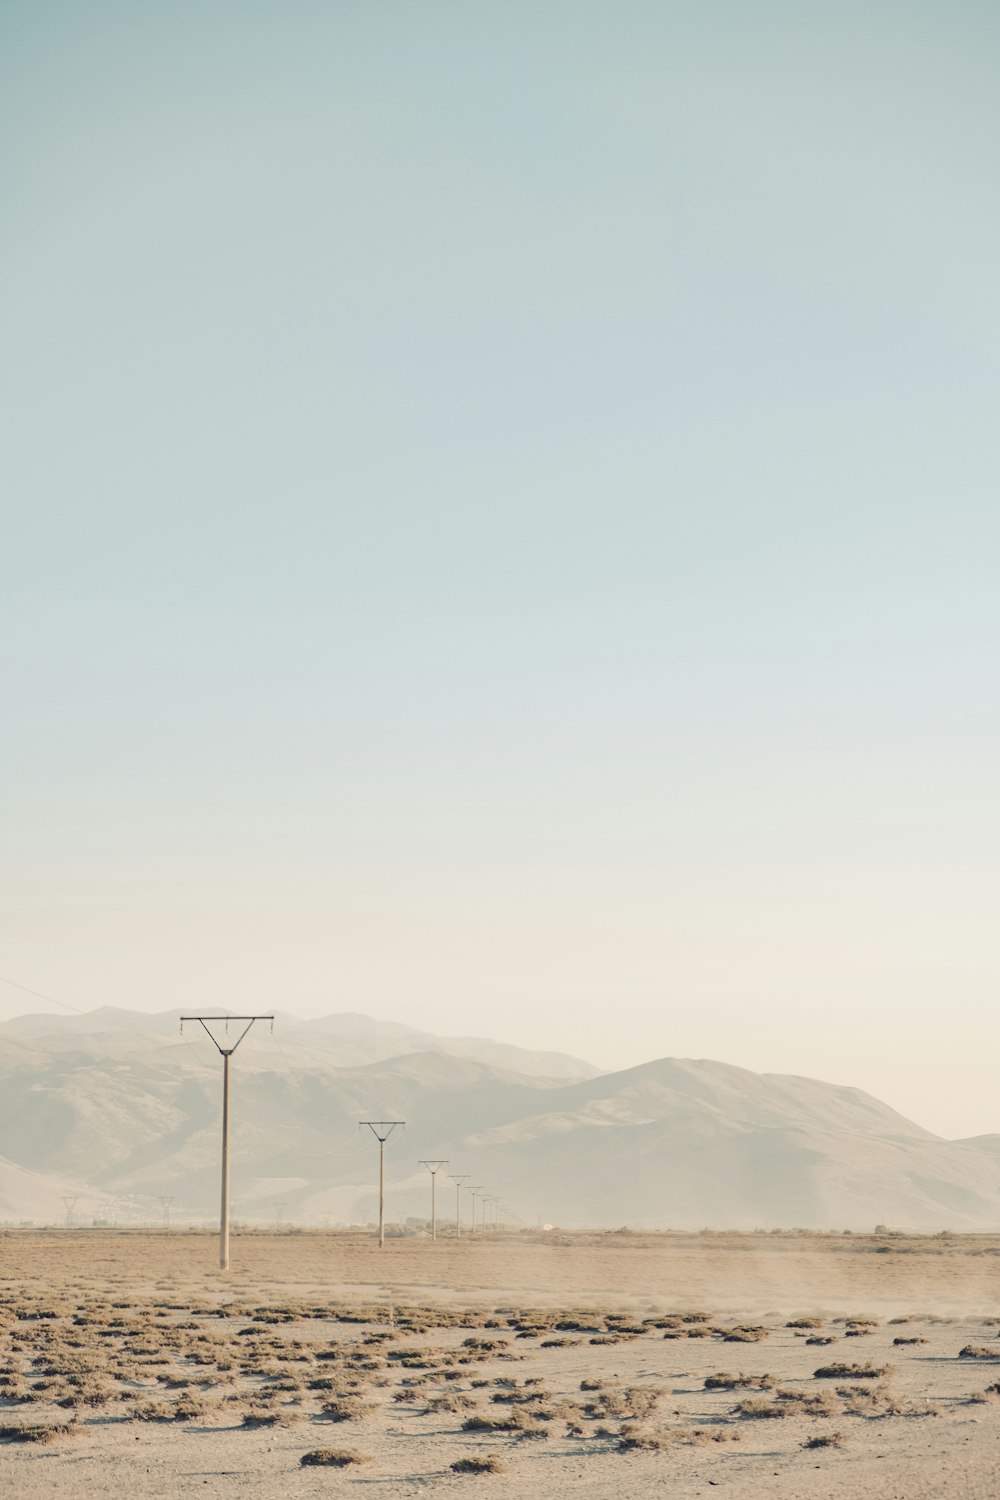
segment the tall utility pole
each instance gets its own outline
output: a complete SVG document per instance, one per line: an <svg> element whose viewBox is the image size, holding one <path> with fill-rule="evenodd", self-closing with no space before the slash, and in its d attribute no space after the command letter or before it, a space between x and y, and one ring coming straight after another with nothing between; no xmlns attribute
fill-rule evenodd
<svg viewBox="0 0 1000 1500"><path fill-rule="evenodd" d="M471 1231L474 1235L476 1231L476 1199L478 1195L482 1193L482 1185L471 1185L467 1188L472 1198L472 1208Z"/></svg>
<svg viewBox="0 0 1000 1500"><path fill-rule="evenodd" d="M170 1209L174 1201L173 1195L160 1195L160 1199L163 1215L163 1225L164 1229L169 1229L170 1225Z"/></svg>
<svg viewBox="0 0 1000 1500"><path fill-rule="evenodd" d="M447 1159L437 1160L431 1160L421 1159L420 1163L429 1169L431 1180L431 1234L432 1240L436 1240L436 1176L439 1169L448 1163Z"/></svg>
<svg viewBox="0 0 1000 1500"><path fill-rule="evenodd" d="M456 1239L461 1238L461 1201L460 1197L462 1186L467 1180L469 1174L465 1174L457 1175L449 1174L451 1181L455 1183L456 1187Z"/></svg>
<svg viewBox="0 0 1000 1500"><path fill-rule="evenodd" d="M185 1022L199 1022L223 1058L222 1168L221 1174L220 1231L219 1260L220 1270L229 1270L230 1195L230 1066L232 1056L257 1019L270 1021L273 1030L274 1015L232 1016L198 1016L181 1016L181 1032ZM208 1027L208 1021L224 1024L227 1041L229 1022L245 1022L243 1030L231 1046L224 1046Z"/></svg>
<svg viewBox="0 0 1000 1500"><path fill-rule="evenodd" d="M397 1127L405 1127L405 1121L361 1121L358 1128L366 1124L372 1131L380 1145L379 1182L379 1219L378 1240L380 1248L384 1246L384 1171L385 1143Z"/></svg>

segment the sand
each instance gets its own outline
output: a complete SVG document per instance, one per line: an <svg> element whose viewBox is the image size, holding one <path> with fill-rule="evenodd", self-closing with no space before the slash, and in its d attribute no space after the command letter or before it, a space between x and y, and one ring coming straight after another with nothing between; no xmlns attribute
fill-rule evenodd
<svg viewBox="0 0 1000 1500"><path fill-rule="evenodd" d="M36 1398L0 1401L0 1424L72 1424L48 1445L0 1440L0 1481L5 1493L33 1496L201 1496L282 1497L354 1492L388 1497L502 1491L534 1497L777 1496L779 1500L859 1500L870 1496L991 1500L1000 1492L1000 1239L961 1237L867 1239L856 1235L532 1235L459 1242L391 1239L380 1252L369 1238L351 1235L250 1235L233 1240L233 1270L215 1269L213 1241L207 1235L13 1232L0 1236L0 1368L9 1394ZM366 1460L349 1468L302 1468L303 1454L321 1448L351 1448ZM71 1366L108 1387L94 1405L57 1406L88 1388L66 1384ZM465 1457L496 1455L502 1474L461 1475L450 1468ZM879 1376L816 1378L815 1371L833 1363L887 1370ZM463 1420L521 1420L515 1431L463 1431ZM189 1420L138 1420L195 1398ZM724 1371L751 1383L730 1389L705 1389L705 1378ZM348 1419L334 1422L322 1403L340 1400ZM248 1412L276 1425L243 1424Z"/></svg>

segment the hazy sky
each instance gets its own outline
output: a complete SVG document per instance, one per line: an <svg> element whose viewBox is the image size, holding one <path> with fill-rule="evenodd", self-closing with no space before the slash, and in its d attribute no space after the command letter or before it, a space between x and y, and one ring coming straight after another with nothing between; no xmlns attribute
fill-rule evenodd
<svg viewBox="0 0 1000 1500"><path fill-rule="evenodd" d="M1000 10L988 3L849 3L299 0L144 4L1 0L2 259L2 808L0 973L77 1005L274 1007L309 1015L340 1009L579 1053L608 1068L675 1053L859 1084L944 1134L1000 1130L998 986L1000 411ZM0 1016L41 1007L0 985Z"/></svg>

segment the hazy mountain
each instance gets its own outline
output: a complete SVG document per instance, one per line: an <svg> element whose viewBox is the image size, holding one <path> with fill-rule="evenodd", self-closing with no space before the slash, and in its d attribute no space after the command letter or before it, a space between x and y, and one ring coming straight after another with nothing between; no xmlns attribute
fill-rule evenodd
<svg viewBox="0 0 1000 1500"><path fill-rule="evenodd" d="M0 1156L0 1222L17 1223L23 1221L46 1224L88 1224L115 1214L118 1206L114 1198L82 1183L32 1172Z"/></svg>
<svg viewBox="0 0 1000 1500"><path fill-rule="evenodd" d="M427 1213L428 1180L419 1158L447 1158L451 1172L468 1172L526 1221L613 1226L867 1227L994 1228L1000 1221L1000 1149L997 1136L948 1143L858 1090L796 1077L757 1074L715 1062L666 1059L595 1077L537 1076L544 1055L503 1048L523 1061L519 1070L479 1058L423 1049L344 1066L345 1051L383 1051L415 1033L352 1015L251 1031L234 1062L234 1198L237 1215L267 1221L282 1203L284 1220L370 1220L376 1211L377 1146L359 1120L406 1120L388 1146L389 1214L394 1218ZM0 1151L28 1173L78 1181L150 1216L158 1210L157 1194L175 1195L175 1215L211 1215L217 1200L221 1068L215 1047L194 1028L178 1036L176 1015L145 1017L107 1010L83 1018L23 1017L0 1028ZM15 1180L3 1217L38 1216L17 1206ZM452 1187L442 1178L441 1215L455 1211Z"/></svg>
<svg viewBox="0 0 1000 1500"><path fill-rule="evenodd" d="M532 1051L485 1038L437 1036L402 1024L377 1020L358 1013L346 1012L308 1020L284 1013L276 1014L278 1047L295 1059L339 1067L359 1066L415 1052L433 1052L472 1059L525 1074L567 1080L597 1076L600 1070L584 1060L559 1053ZM181 1009L149 1014L112 1007L102 1007L80 1015L24 1015L0 1023L0 1038L45 1042L46 1049L101 1048L102 1056L132 1056L138 1051L157 1050L180 1034ZM185 1034L194 1041L204 1034L196 1024L185 1027ZM254 1041L260 1038L260 1030L254 1029Z"/></svg>

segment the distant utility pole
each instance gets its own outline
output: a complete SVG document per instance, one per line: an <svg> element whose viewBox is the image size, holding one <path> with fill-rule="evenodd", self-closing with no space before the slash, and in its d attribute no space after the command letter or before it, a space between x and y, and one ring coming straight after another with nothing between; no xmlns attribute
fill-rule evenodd
<svg viewBox="0 0 1000 1500"><path fill-rule="evenodd" d="M63 1201L66 1208L66 1224L68 1228L74 1227L74 1210L78 1200L78 1195L74 1194L63 1195Z"/></svg>
<svg viewBox="0 0 1000 1500"><path fill-rule="evenodd" d="M384 1169L385 1143L397 1127L405 1127L405 1121L361 1121L358 1128L367 1125L378 1140L380 1145L379 1184L379 1219L378 1240L380 1248L384 1246Z"/></svg>
<svg viewBox="0 0 1000 1500"><path fill-rule="evenodd" d="M181 1032L185 1022L199 1022L223 1058L223 1092L222 1149L219 1262L221 1270L229 1270L230 1195L230 1065L232 1056L255 1022L259 1020L270 1021L273 1032L274 1015L232 1016L204 1015L180 1017ZM224 1024L227 1039L230 1022L246 1022L244 1028L232 1046L224 1046L206 1024L210 1021Z"/></svg>
<svg viewBox="0 0 1000 1500"><path fill-rule="evenodd" d="M476 1197L482 1193L482 1185L471 1185L467 1188L472 1198L472 1208L471 1231L474 1235L476 1231Z"/></svg>
<svg viewBox="0 0 1000 1500"><path fill-rule="evenodd" d="M174 1201L173 1195L160 1195L160 1199L163 1215L163 1225L164 1229L169 1229L170 1225L170 1209Z"/></svg>
<svg viewBox="0 0 1000 1500"><path fill-rule="evenodd" d="M460 1239L461 1235L461 1201L460 1197L462 1186L467 1180L469 1174L465 1174L457 1175L449 1174L451 1181L455 1183L456 1187L456 1239Z"/></svg>
<svg viewBox="0 0 1000 1500"><path fill-rule="evenodd" d="M432 1240L436 1240L436 1175L440 1168L448 1163L447 1159L437 1160L431 1160L421 1159L420 1163L429 1169L431 1180L431 1234Z"/></svg>

